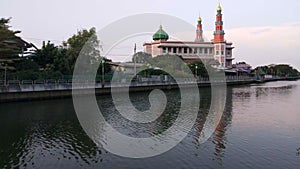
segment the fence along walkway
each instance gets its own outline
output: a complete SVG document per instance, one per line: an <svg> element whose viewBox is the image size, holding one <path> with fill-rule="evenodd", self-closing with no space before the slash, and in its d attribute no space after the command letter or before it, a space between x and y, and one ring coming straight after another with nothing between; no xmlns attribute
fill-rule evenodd
<svg viewBox="0 0 300 169"><path fill-rule="evenodd" d="M215 79L211 81L207 78L189 79L182 78L177 81L165 80L160 80L148 78L143 78L143 81L135 81L131 82L124 79L117 82L109 82L101 83L101 81L83 80L79 80L75 81L62 79L60 80L49 79L45 80L21 80L23 81L17 80L8 80L6 83L2 80L0 80L0 93L15 92L25 92L40 91L63 90L81 89L96 88L105 88L124 87L129 86L133 87L144 86L153 86L166 85L187 84L191 84L195 83L202 84L208 84L212 82L217 83L232 82L236 82L255 81L255 79L250 77L245 77L239 76L241 77L226 77L226 79Z"/></svg>

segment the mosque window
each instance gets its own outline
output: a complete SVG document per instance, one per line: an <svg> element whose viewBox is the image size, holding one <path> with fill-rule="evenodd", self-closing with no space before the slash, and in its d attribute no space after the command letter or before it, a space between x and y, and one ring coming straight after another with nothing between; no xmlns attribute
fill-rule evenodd
<svg viewBox="0 0 300 169"><path fill-rule="evenodd" d="M161 48L163 49L162 52L162 53L166 53L166 47Z"/></svg>
<svg viewBox="0 0 300 169"><path fill-rule="evenodd" d="M177 50L176 52L177 48L175 47L173 47L173 53L177 53Z"/></svg>
<svg viewBox="0 0 300 169"><path fill-rule="evenodd" d="M199 53L202 53L202 48L199 48Z"/></svg>
<svg viewBox="0 0 300 169"><path fill-rule="evenodd" d="M186 55L187 51L187 48L184 48L184 52Z"/></svg>

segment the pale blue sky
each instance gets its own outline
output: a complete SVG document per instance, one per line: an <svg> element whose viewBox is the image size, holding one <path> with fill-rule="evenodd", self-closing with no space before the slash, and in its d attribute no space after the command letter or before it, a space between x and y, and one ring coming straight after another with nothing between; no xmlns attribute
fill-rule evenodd
<svg viewBox="0 0 300 169"><path fill-rule="evenodd" d="M203 27L208 37L214 28L214 24L216 12L216 8L218 4L218 0L191 0L187 1L177 0L168 1L158 0L145 1L141 0L127 0L129 1L113 0L106 1L98 0L87 0L83 1L69 0L50 0L46 1L40 0L0 0L0 17L12 17L11 24L13 30L22 30L21 37L38 44L43 40L51 40L58 44L72 35L78 30L85 28L95 27L99 30L108 24L125 16L142 13L162 13L178 17L194 25L197 17L200 13L203 20ZM300 16L299 12L300 4L300 0L251 0L247 1L229 0L221 0L221 4L223 8L225 33L226 32L225 38L230 41L234 42L236 61L244 60L250 63L254 66L276 62L281 63L290 63L300 69L299 44L294 44L300 36L299 32L300 24ZM280 41L282 43L289 42L289 45L282 46L270 45L269 42L276 43ZM251 43L256 43L253 48L251 48ZM265 36L258 35L259 32ZM158 25L160 23L152 23ZM161 22L163 23L163 17Z"/></svg>

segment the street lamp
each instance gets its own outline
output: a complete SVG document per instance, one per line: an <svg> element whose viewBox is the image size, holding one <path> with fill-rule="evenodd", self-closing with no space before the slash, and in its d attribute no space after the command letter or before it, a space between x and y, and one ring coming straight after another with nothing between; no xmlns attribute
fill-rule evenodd
<svg viewBox="0 0 300 169"><path fill-rule="evenodd" d="M198 76L197 73L198 65L196 65L195 68L195 72L196 78Z"/></svg>
<svg viewBox="0 0 300 169"><path fill-rule="evenodd" d="M3 64L3 63L1 64L5 66L4 80L4 86L6 86L7 82L7 64Z"/></svg>
<svg viewBox="0 0 300 169"><path fill-rule="evenodd" d="M136 44L135 42L134 49L134 73L135 77L137 72L136 71Z"/></svg>

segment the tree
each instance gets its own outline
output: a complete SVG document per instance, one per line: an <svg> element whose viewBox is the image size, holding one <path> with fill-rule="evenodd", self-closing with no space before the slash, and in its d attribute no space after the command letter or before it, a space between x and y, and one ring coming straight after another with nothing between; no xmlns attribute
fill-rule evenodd
<svg viewBox="0 0 300 169"><path fill-rule="evenodd" d="M56 71L60 72L65 75L70 75L71 73L69 62L68 63L66 52L67 54L67 49L66 49L62 47L58 47L57 52L57 54L55 58L54 57L53 67L54 65L53 70Z"/></svg>
<svg viewBox="0 0 300 169"><path fill-rule="evenodd" d="M152 58L153 57L149 54L144 52L139 52L135 53L132 59L132 62L135 62L134 59L136 59L136 64L137 63L146 63L147 61L148 60Z"/></svg>
<svg viewBox="0 0 300 169"><path fill-rule="evenodd" d="M16 61L15 60L15 65L16 71L25 71L29 70L34 71L38 71L39 67L37 63L30 59L21 59Z"/></svg>
<svg viewBox="0 0 300 169"><path fill-rule="evenodd" d="M285 77L295 77L300 75L299 71L288 65L284 64L280 64L278 65L264 66L260 66L254 69L257 70L261 70L265 72L267 74L276 76Z"/></svg>
<svg viewBox="0 0 300 169"><path fill-rule="evenodd" d="M11 27L7 24L9 24L10 18L6 19L5 18L1 18L0 21L0 58L10 58L15 56L22 51L18 44L20 40L20 38L15 35L21 32L19 31L13 31L9 29Z"/></svg>
<svg viewBox="0 0 300 169"><path fill-rule="evenodd" d="M58 53L58 48L54 44L49 41L48 41L46 45L44 41L42 47L43 48L36 50L36 52L34 58L34 59L39 66L40 66L41 70L43 70L47 69L51 71L53 66L54 60L57 57Z"/></svg>
<svg viewBox="0 0 300 169"><path fill-rule="evenodd" d="M189 63L188 66L192 72L193 73L197 75L198 76L204 77L208 77L208 73L204 64L202 63L204 62L198 61L197 62Z"/></svg>
<svg viewBox="0 0 300 169"><path fill-rule="evenodd" d="M141 75L157 75L161 74L161 75L169 73L170 74L180 77L185 77L189 74L188 73L186 70L187 67L186 67L181 55L173 55L167 54L165 55L160 55L152 58L152 57L149 58L144 60L144 64L146 64L141 68L143 69L147 69L149 70L145 70L139 73Z"/></svg>
<svg viewBox="0 0 300 169"><path fill-rule="evenodd" d="M84 66L90 67L91 64L97 63L98 60L99 62L100 56L100 51L98 50L99 46L99 41L96 34L96 28L92 28L88 30L84 29L80 31L75 35L68 39L65 45L67 45L68 49L66 55L67 55L67 59L70 67L71 72L73 72L73 71L77 57L80 55L85 58L85 62L87 63L80 63Z"/></svg>
<svg viewBox="0 0 300 169"><path fill-rule="evenodd" d="M104 57L102 59L104 60L104 64L103 62L104 68L104 73L106 74L111 73L112 69L110 64L108 63L113 61L109 59L108 59ZM102 64L99 64L99 67L97 71L97 74L102 75Z"/></svg>

